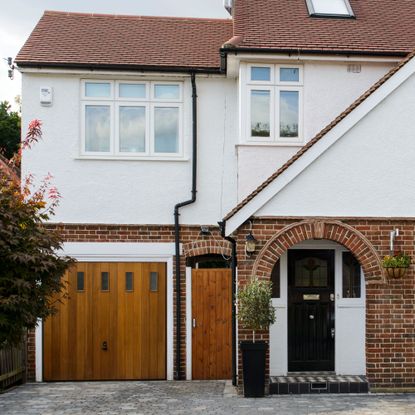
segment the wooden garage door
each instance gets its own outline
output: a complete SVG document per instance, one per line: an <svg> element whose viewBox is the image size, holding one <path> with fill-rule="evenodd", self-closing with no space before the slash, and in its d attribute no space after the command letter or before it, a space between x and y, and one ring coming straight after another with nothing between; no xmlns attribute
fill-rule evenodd
<svg viewBox="0 0 415 415"><path fill-rule="evenodd" d="M57 303L58 312L44 322L44 380L79 380L166 379L166 268L164 263L78 263L65 275L68 297Z"/></svg>

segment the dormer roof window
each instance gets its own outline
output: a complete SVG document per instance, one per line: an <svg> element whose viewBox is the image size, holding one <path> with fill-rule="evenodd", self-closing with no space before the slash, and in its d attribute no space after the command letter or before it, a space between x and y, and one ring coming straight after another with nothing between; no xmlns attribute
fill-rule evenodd
<svg viewBox="0 0 415 415"><path fill-rule="evenodd" d="M348 0L306 0L307 5L310 16L321 17L332 17L351 18L355 16Z"/></svg>

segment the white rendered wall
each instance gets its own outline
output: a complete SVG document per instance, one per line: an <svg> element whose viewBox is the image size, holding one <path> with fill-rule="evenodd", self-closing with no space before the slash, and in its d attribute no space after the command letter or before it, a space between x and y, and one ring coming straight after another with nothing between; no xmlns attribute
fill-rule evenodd
<svg viewBox="0 0 415 415"><path fill-rule="evenodd" d="M391 63L377 63L361 62L361 73L352 73L347 71L349 62L308 62L302 62L304 74L303 98L304 143L306 143L334 119L387 72L395 64ZM302 146L286 146L276 145L256 146L251 144L247 145L239 145L237 150L238 158L238 200L241 200L271 175L299 150ZM243 80L245 67L241 65L241 79ZM243 144L244 138L240 136L239 142Z"/></svg>
<svg viewBox="0 0 415 415"><path fill-rule="evenodd" d="M32 172L39 180L49 172L54 176L54 183L62 195L62 200L53 221L71 223L169 224L173 222L174 204L191 198L191 141L192 137L191 110L191 91L190 78L186 78L184 90L184 144L185 156L183 161L80 160L80 79L92 79L91 75L45 75L24 73L23 78L23 130L34 117L43 121L43 140L25 153L23 161L23 175ZM237 134L236 121L237 110L236 81L217 77L198 77L198 149L199 159L197 204L181 209L181 223L196 224L215 224L236 204L236 159L234 147ZM54 99L51 107L42 107L39 102L39 89L42 85L53 87ZM104 77L100 79L121 79L120 76Z"/></svg>
<svg viewBox="0 0 415 415"><path fill-rule="evenodd" d="M410 217L415 215L415 172L414 168L415 150L414 116L415 112L415 76L413 75L375 108L272 199L256 212L255 216L347 216L380 217Z"/></svg>

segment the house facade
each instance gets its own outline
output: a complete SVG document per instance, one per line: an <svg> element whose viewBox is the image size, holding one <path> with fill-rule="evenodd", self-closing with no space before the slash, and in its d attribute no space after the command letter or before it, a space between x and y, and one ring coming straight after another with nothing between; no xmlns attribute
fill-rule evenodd
<svg viewBox="0 0 415 415"><path fill-rule="evenodd" d="M234 302L235 291L254 275L272 281L277 322L260 336L269 343L267 363L270 391L298 393L301 385L278 387L282 380L297 374L346 377L349 391L415 388L414 279L412 266L402 279L388 279L382 266L382 256L402 251L413 257L415 232L412 125L415 101L414 25L415 7L408 2L340 0L330 3L321 0L269 1L236 0L226 3L230 19L204 19L106 15L46 12L16 58L23 80L23 126L36 117L43 122L43 141L23 155L23 175L32 172L39 180L50 171L63 198L52 222L45 225L63 233L64 253L79 261L67 275L69 295L53 318L41 324L33 335L31 376L37 380L160 379L229 379L242 384L239 343L251 334L236 324ZM247 253L247 236L256 246Z"/></svg>

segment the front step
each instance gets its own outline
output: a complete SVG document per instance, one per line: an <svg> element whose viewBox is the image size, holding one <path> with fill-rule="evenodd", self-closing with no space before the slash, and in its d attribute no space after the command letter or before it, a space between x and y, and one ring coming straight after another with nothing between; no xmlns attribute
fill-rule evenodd
<svg viewBox="0 0 415 415"><path fill-rule="evenodd" d="M338 376L333 374L317 373L298 373L285 376L270 377L269 394L308 394L331 393L369 393L369 384L365 376Z"/></svg>

